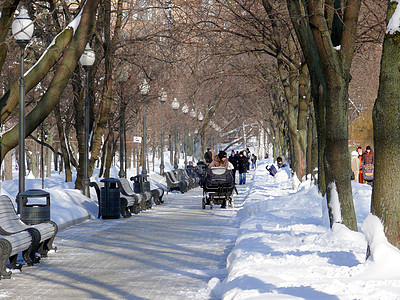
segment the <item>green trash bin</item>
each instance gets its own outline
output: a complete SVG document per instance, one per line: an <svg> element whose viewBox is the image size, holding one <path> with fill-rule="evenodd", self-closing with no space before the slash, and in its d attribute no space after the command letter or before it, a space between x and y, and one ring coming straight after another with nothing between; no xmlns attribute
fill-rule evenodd
<svg viewBox="0 0 400 300"><path fill-rule="evenodd" d="M19 201L18 205L20 216L21 221L28 225L33 225L45 222L50 220L50 195L48 192L38 189L32 189L21 193L18 196Z"/></svg>
<svg viewBox="0 0 400 300"><path fill-rule="evenodd" d="M120 218L120 202L121 204L120 197L120 191L116 184L120 181L114 178L106 178L101 180L104 184L104 188L101 188L100 199L100 213L103 219L116 219Z"/></svg>

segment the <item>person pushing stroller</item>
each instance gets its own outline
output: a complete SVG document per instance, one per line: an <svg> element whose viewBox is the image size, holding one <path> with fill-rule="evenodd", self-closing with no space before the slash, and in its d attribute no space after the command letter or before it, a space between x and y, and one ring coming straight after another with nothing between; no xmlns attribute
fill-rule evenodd
<svg viewBox="0 0 400 300"><path fill-rule="evenodd" d="M217 167L224 167L228 170L229 162L227 158L227 154L225 151L221 151L217 154L219 155L215 155L213 160L208 166L208 168Z"/></svg>

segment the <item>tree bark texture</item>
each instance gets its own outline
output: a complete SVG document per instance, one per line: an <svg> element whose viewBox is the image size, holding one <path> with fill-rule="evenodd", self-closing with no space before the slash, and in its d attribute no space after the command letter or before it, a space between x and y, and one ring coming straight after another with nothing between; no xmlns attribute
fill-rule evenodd
<svg viewBox="0 0 400 300"><path fill-rule="evenodd" d="M53 109L69 81L72 74L86 45L87 37L91 36L96 18L95 18L98 0L88 0L83 11L80 23L73 37L72 42L75 47L69 47L66 51L52 79L48 89L36 106L26 117L26 136L28 136L43 122ZM9 131L3 135L2 142L2 147L1 160L6 153L18 144L18 124ZM28 92L28 83L39 82L38 78L43 78L42 70L37 70L37 72L32 70L26 77L27 90ZM7 93L0 101L0 105L6 104L7 108L9 103L8 99L2 99L11 94ZM2 112L2 119L4 108L7 113L12 113L3 107ZM29 81L28 76L33 76ZM40 64L37 64L38 69ZM49 68L47 68L46 74ZM47 51L51 53L52 51ZM34 86L33 84L30 88Z"/></svg>
<svg viewBox="0 0 400 300"><path fill-rule="evenodd" d="M336 191L339 198L341 213L341 222L350 229L357 230L357 226L352 195L351 182L350 156L348 149L348 86L350 79L350 69L353 56L358 16L360 8L360 0L347 0L343 18L344 27L341 36L341 49L334 49L331 35L333 23L332 6L326 5L324 0L311 0L303 3L304 5L301 9L301 4L297 1L288 0L288 4L294 26L298 28L296 32L302 41L302 47L310 70L317 69L319 72L314 79L313 96L321 97L316 92L317 84L323 88L322 92L325 96L326 115L325 122L326 145L325 152L325 175L329 213L332 222L333 214L330 205ZM317 110L322 103L317 100L315 106ZM314 56L319 56L317 61L311 61ZM309 19L301 12L305 11ZM321 83L325 83L327 87L322 86ZM321 65L316 65L317 62Z"/></svg>
<svg viewBox="0 0 400 300"><path fill-rule="evenodd" d="M70 159L67 146L66 144L66 140L64 128L64 125L62 121L60 107L59 103L57 103L54 110L56 122L58 133L60 143L61 153L63 160L65 164L65 181L67 182L71 182L72 180L72 173L71 168Z"/></svg>
<svg viewBox="0 0 400 300"><path fill-rule="evenodd" d="M371 208L371 212L378 217L379 217L383 224L386 236L389 242L400 249L400 188L399 179L400 161L399 157L400 137L400 103L399 99L400 89L400 74L399 70L400 54L400 34L398 31L393 34L386 34L384 39L382 56L378 95L373 110L373 122L375 153L375 172ZM397 3L389 1L387 17L388 22L396 9Z"/></svg>
<svg viewBox="0 0 400 300"><path fill-rule="evenodd" d="M11 26L14 14L20 1L18 0L4 0L3 3L0 20L0 70L1 70L3 66L7 56L8 50L8 44L4 42L8 36L9 30Z"/></svg>

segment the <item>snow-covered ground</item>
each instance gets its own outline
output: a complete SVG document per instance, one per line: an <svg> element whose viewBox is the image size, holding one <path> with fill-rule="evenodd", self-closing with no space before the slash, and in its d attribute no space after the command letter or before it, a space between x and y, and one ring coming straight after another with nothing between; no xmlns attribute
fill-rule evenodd
<svg viewBox="0 0 400 300"><path fill-rule="evenodd" d="M359 232L351 231L341 224L336 224L331 230L324 198L319 195L316 186L309 181L302 184L297 191L293 190L288 170L280 170L275 178L267 174L264 161L258 165L250 194L237 216L240 220L240 228L235 247L227 258L228 278L223 282L213 279L209 284L215 287L214 292L223 294L223 299L400 299L400 251L388 243L383 233L383 229L379 219L369 214L371 191L370 186L353 182L353 193ZM365 261L367 247L366 236L370 242L372 257Z"/></svg>
<svg viewBox="0 0 400 300"><path fill-rule="evenodd" d="M275 177L270 176L265 168L269 160L262 160L258 164L253 180L246 180L251 190L237 216L240 226L236 244L227 258L228 277L224 281L214 278L209 281L208 288L211 298L236 299L400 299L400 251L389 244L384 236L382 226L377 218L369 214L371 186L353 183L353 193L359 232L352 232L339 223L330 230L325 201L317 192L317 188L310 181L304 182L294 191L288 168L280 170ZM91 199L84 197L80 191L73 189L73 183L65 183L63 175L53 173L51 177L45 179L45 189L51 193L51 219L57 223L61 229L82 220L97 217L97 200L94 189L91 190ZM1 192L14 200L18 190L18 180L1 182ZM152 185L165 186L165 180L149 167ZM26 189L41 188L41 179L27 178ZM373 256L365 260L368 239ZM117 177L118 169L112 168L111 177ZM128 177L135 175L135 170L128 170ZM172 168L166 157L166 170ZM158 162L154 170L159 171ZM96 175L91 179L98 179Z"/></svg>

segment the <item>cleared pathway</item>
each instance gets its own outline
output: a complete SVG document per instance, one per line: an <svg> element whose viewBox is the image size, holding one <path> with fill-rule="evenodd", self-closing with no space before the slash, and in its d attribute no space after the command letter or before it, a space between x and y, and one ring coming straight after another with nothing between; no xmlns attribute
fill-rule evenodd
<svg viewBox="0 0 400 300"><path fill-rule="evenodd" d="M56 236L55 244L58 248L56 253L52 252L37 265L23 268L23 272L14 271L11 280L0 280L0 298L27 299L209 299L207 287L209 280L214 277L222 279L226 277L226 258L236 239L238 225L234 217L247 194L247 186L238 186L239 194L234 197L235 209L221 209L217 205L211 211L208 205L206 210L201 209L202 188L198 188L184 194L172 193L166 196L164 204L128 219L89 221L61 232Z"/></svg>

